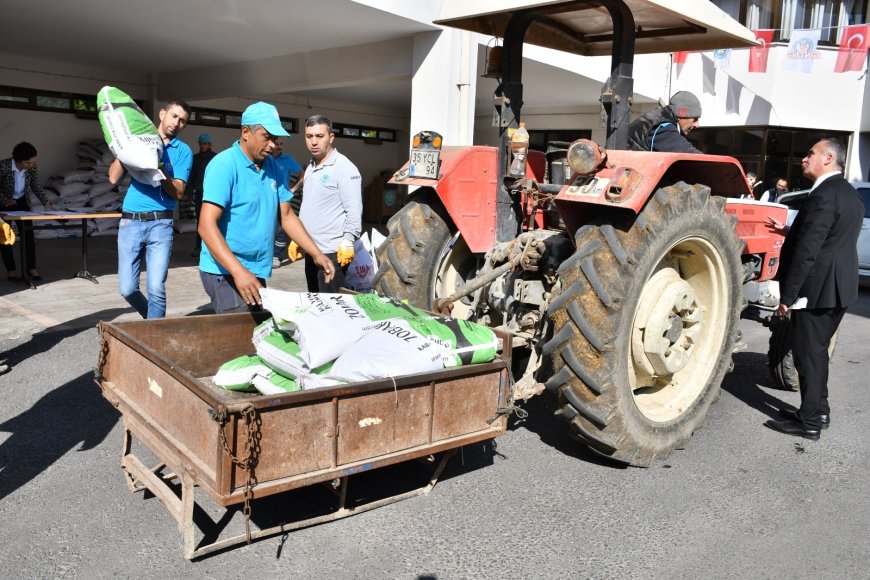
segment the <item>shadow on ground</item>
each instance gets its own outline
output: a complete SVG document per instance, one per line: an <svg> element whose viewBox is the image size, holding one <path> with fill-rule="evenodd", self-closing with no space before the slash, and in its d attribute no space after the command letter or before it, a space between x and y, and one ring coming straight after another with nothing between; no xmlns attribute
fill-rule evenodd
<svg viewBox="0 0 870 580"><path fill-rule="evenodd" d="M0 352L0 360L4 360L6 364L12 367L24 360L47 352L64 339L71 337L96 326L102 320L113 320L120 315L132 312L132 308L113 308L107 309L74 319L60 325L44 329L35 334L27 341L5 352ZM93 353L95 365L96 363L96 344Z"/></svg>
<svg viewBox="0 0 870 580"><path fill-rule="evenodd" d="M70 450L81 444L79 451L91 449L100 444L118 420L118 414L102 397L99 387L93 382L93 372L87 372L72 380L49 391L28 410L0 424L0 432L7 432L11 434L0 446L0 500L20 488L47 469ZM59 327L48 328L35 334L28 340L0 354L0 358L12 369L21 362L50 352L61 341L89 330L98 320L116 317L127 309L109 309L73 320ZM86 352L96 366L98 349L95 342L94 349ZM3 376L4 381L14 380L14 373Z"/></svg>
<svg viewBox="0 0 870 580"><path fill-rule="evenodd" d="M0 500L22 487L46 470L67 453L78 446L78 451L86 451L99 445L115 425L119 417L117 411L102 398L99 387L93 382L93 374L89 372L49 392L27 410L0 425L0 431L10 433L9 437L0 446Z"/></svg>
<svg viewBox="0 0 870 580"><path fill-rule="evenodd" d="M770 392L787 392L775 386L769 370L767 354L750 352L741 352L734 355L735 368L741 371L728 374L722 384L722 389L750 407L759 411L772 419L781 419L778 412L781 407L792 407Z"/></svg>
<svg viewBox="0 0 870 580"><path fill-rule="evenodd" d="M584 444L572 438L569 434L569 429L567 424L554 415L558 407L558 400L547 391L518 405L529 414L523 419L514 414L509 423L509 430L524 429L536 434L542 442L552 447L561 453L579 460L597 465L619 469L626 469L626 465L611 460L593 452Z"/></svg>

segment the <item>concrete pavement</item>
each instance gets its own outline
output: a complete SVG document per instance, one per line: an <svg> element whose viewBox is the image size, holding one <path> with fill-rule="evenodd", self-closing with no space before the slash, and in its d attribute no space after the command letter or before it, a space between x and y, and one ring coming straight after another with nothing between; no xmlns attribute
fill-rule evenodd
<svg viewBox="0 0 870 580"><path fill-rule="evenodd" d="M478 578L847 578L867 578L870 463L870 428L867 345L870 328L870 291L865 288L845 318L831 369L832 425L817 442L785 436L762 426L781 406L799 404L799 394L772 389L766 362L768 330L754 321L739 321L748 349L735 356L735 370L724 378L721 398L687 446L649 469L628 469L602 461L571 440L555 417L556 401L546 393L522 405L530 414L524 419L511 418L508 431L493 444L469 445L453 460L432 493L339 521L274 537L190 563L181 559L178 526L157 497L127 491L120 465L123 421L92 380L99 345L94 322L138 318L117 293L115 238L91 238L91 271L99 276L100 285L69 277L81 268L80 240L39 240L39 265L45 281L34 291L0 281L0 358L7 357L12 368L0 381L0 567L8 578L384 578L415 579ZM208 304L190 254L192 236L177 236L168 289L169 315L182 316L201 311ZM280 514L332 508L332 493L305 489L254 502L255 524ZM378 491L402 479L387 467L351 484L352 493ZM225 511L200 493L202 512L215 521L225 521L235 533L243 529L240 510ZM303 288L302 267L297 265L276 270L271 286L288 290Z"/></svg>

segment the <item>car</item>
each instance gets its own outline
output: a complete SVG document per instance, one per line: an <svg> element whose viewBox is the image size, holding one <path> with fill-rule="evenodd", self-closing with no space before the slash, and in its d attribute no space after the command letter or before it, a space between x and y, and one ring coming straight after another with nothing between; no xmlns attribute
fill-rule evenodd
<svg viewBox="0 0 870 580"><path fill-rule="evenodd" d="M859 236L857 245L859 266L859 275L866 278L870 278L870 182L852 182L852 184L860 194L864 202L864 216L862 228ZM788 216L787 223L790 227L799 210L809 195L810 189L788 192L779 197L778 203L788 206Z"/></svg>
<svg viewBox="0 0 870 580"><path fill-rule="evenodd" d="M864 203L864 218L861 232L859 236L858 243L859 275L870 278L870 182L853 182L852 185L856 188L863 199Z"/></svg>

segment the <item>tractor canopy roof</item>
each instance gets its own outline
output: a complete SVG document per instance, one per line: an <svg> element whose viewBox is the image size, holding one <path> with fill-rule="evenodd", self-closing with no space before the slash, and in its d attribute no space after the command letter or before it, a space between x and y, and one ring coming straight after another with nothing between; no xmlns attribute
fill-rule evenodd
<svg viewBox="0 0 870 580"><path fill-rule="evenodd" d="M635 53L659 53L749 47L757 44L753 33L707 0L556 0L546 1L524 0L444 0L438 24L492 36L501 37L511 16L518 12L532 9L541 12L526 32L525 42L566 52L590 56L610 55L612 51L614 25L606 5L624 5L634 18L636 36Z"/></svg>

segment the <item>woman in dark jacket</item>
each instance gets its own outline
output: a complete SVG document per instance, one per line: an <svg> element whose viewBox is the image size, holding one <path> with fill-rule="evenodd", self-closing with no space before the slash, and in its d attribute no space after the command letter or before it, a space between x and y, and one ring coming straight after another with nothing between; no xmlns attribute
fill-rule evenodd
<svg viewBox="0 0 870 580"><path fill-rule="evenodd" d="M21 142L14 147L12 157L0 161L0 211L31 211L27 192L32 192L40 199L47 209L52 209L52 204L48 201L40 183L36 166L37 152L34 146L26 142ZM31 279L38 281L42 278L36 269L35 252L35 242L31 223L21 221L18 228L26 248L26 263L23 267L28 269ZM9 246L0 246L0 251L10 282L18 279L13 249Z"/></svg>

